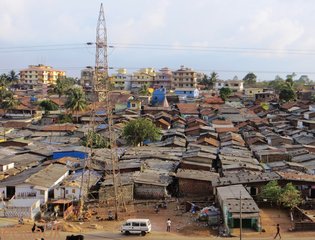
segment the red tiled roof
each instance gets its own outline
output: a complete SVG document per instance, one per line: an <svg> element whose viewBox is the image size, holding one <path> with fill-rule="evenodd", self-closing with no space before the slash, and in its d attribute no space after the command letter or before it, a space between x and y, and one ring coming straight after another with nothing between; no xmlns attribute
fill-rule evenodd
<svg viewBox="0 0 315 240"><path fill-rule="evenodd" d="M66 124L68 125L52 125L44 126L42 129L42 131L55 131L59 132L68 131L74 131L78 128L76 126L71 124Z"/></svg>
<svg viewBox="0 0 315 240"><path fill-rule="evenodd" d="M203 137L205 138L201 138L195 142L199 144L206 142L204 143L207 143L216 147L219 147L220 143L218 140L211 138Z"/></svg>
<svg viewBox="0 0 315 240"><path fill-rule="evenodd" d="M209 97L204 100L205 103L210 104L224 104L224 100L220 97L215 96L213 97Z"/></svg>
<svg viewBox="0 0 315 240"><path fill-rule="evenodd" d="M212 124L221 125L231 125L232 123L232 121L230 120L214 120L213 119Z"/></svg>
<svg viewBox="0 0 315 240"><path fill-rule="evenodd" d="M297 103L295 102L289 102L282 104L281 107L282 108L287 110L297 105Z"/></svg>
<svg viewBox="0 0 315 240"><path fill-rule="evenodd" d="M50 98L50 100L59 106L64 106L66 102L66 99L61 97L62 98Z"/></svg>
<svg viewBox="0 0 315 240"><path fill-rule="evenodd" d="M232 128L217 128L215 129L217 133L234 132L237 133L238 132L238 128L234 127Z"/></svg>
<svg viewBox="0 0 315 240"><path fill-rule="evenodd" d="M194 103L178 103L177 106L181 114L198 114L198 105Z"/></svg>
<svg viewBox="0 0 315 240"><path fill-rule="evenodd" d="M171 124L162 118L161 118L156 121L162 124L167 126L171 126Z"/></svg>
<svg viewBox="0 0 315 240"><path fill-rule="evenodd" d="M15 121L11 121L9 122L3 123L2 126L6 128L23 128L27 127L30 123L24 122Z"/></svg>
<svg viewBox="0 0 315 240"><path fill-rule="evenodd" d="M200 129L201 126L197 125L199 126L195 126L185 129L185 132L188 132L193 131L199 129Z"/></svg>

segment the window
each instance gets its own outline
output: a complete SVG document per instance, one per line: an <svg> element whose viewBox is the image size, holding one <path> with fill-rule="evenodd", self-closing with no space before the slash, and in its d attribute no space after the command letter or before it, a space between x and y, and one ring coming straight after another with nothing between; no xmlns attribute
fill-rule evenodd
<svg viewBox="0 0 315 240"><path fill-rule="evenodd" d="M134 227L138 227L140 225L139 222L132 222L132 226Z"/></svg>
<svg viewBox="0 0 315 240"><path fill-rule="evenodd" d="M45 191L44 190L40 190L40 195L44 195L45 193Z"/></svg>
<svg viewBox="0 0 315 240"><path fill-rule="evenodd" d="M69 192L70 191L66 190L65 193L68 194Z"/></svg>
<svg viewBox="0 0 315 240"><path fill-rule="evenodd" d="M76 193L76 190L74 189L72 189L72 193Z"/></svg>
<svg viewBox="0 0 315 240"><path fill-rule="evenodd" d="M134 103L130 106L135 107L136 107L136 103L135 105Z"/></svg>
<svg viewBox="0 0 315 240"><path fill-rule="evenodd" d="M186 91L184 91L184 94L186 94Z"/></svg>
<svg viewBox="0 0 315 240"><path fill-rule="evenodd" d="M249 91L250 95L252 92L253 91Z"/></svg>
<svg viewBox="0 0 315 240"><path fill-rule="evenodd" d="M128 222L123 225L125 226L131 226L131 224L132 223Z"/></svg>
<svg viewBox="0 0 315 240"><path fill-rule="evenodd" d="M146 223L145 222L141 222L140 225L142 227L146 227Z"/></svg>

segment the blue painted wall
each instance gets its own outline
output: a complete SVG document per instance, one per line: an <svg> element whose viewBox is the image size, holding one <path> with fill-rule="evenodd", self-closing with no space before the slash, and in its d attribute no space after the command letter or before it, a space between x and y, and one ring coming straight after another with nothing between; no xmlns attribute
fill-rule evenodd
<svg viewBox="0 0 315 240"><path fill-rule="evenodd" d="M164 87L160 87L162 88L157 89L153 92L152 97L151 103L154 105L162 104L165 98L166 93L166 89Z"/></svg>
<svg viewBox="0 0 315 240"><path fill-rule="evenodd" d="M187 91L178 89L179 90L175 90L175 94L181 96L185 96L191 98L195 98L199 97L199 91L198 89L190 90Z"/></svg>
<svg viewBox="0 0 315 240"><path fill-rule="evenodd" d="M75 158L84 159L88 157L88 154L84 152L78 151L63 151L61 152L54 152L53 155L53 159L59 159L65 157L71 157Z"/></svg>

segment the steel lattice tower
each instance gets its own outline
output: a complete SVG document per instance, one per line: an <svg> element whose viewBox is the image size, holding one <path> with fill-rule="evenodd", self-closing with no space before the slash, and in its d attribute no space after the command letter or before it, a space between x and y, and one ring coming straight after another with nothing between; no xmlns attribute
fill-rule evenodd
<svg viewBox="0 0 315 240"><path fill-rule="evenodd" d="M103 7L101 3L97 25L96 34L96 40L95 67L95 71L93 87L93 108L91 116L92 120L92 131L94 132L96 128L96 123L95 118L97 117L99 119L96 112L97 107L95 102L103 102L106 110L107 116L107 120L109 135L109 144L111 152L111 161L112 169L111 173L106 173L104 175L111 174L113 182L114 192L115 219L118 219L118 210L121 205L126 212L126 207L123 194L122 186L118 161L116 141L113 125L113 109L111 105L110 96L110 83L108 71L107 38L107 34L106 25ZM87 164L88 168L90 169L91 162L93 162L92 156L94 151L92 146L91 148L91 157ZM88 177L88 187L89 185L90 177ZM92 143L93 139L87 141ZM106 120L104 123L106 124Z"/></svg>
<svg viewBox="0 0 315 240"><path fill-rule="evenodd" d="M96 34L96 40L95 69L95 75L93 87L95 91L95 94L98 95L99 101L105 99L99 99L103 96L99 96L98 92L101 91L105 90L107 86L108 72L107 48L107 34L105 18L103 7L103 4L101 4L97 23Z"/></svg>

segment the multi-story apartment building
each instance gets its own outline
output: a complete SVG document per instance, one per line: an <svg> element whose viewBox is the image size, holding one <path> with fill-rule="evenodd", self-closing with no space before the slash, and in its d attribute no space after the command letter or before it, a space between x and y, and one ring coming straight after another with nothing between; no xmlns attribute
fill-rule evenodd
<svg viewBox="0 0 315 240"><path fill-rule="evenodd" d="M156 89L161 87L162 85L166 90L170 90L171 89L171 85L173 78L173 74L171 70L169 68L165 67L161 69L156 73L156 75L153 86Z"/></svg>
<svg viewBox="0 0 315 240"><path fill-rule="evenodd" d="M187 68L183 66L181 66L181 68L175 71L173 71L173 78L172 85L172 89L185 88L197 88L198 78L202 76L201 75L195 71L190 68Z"/></svg>
<svg viewBox="0 0 315 240"><path fill-rule="evenodd" d="M215 83L214 89L218 91L219 90L224 87L226 88L230 88L233 92L242 92L244 88L244 82L241 80L225 80L227 81L221 80L217 80Z"/></svg>
<svg viewBox="0 0 315 240"><path fill-rule="evenodd" d="M131 90L134 91L138 90L144 85L148 86L146 87L151 87L155 84L154 83L156 76L156 72L154 68L143 68L138 71L134 73L133 74L131 78Z"/></svg>
<svg viewBox="0 0 315 240"><path fill-rule="evenodd" d="M89 88L91 89L93 85L94 71L92 68L87 68L82 70L81 69L80 85L84 87L85 89L89 89Z"/></svg>
<svg viewBox="0 0 315 240"><path fill-rule="evenodd" d="M116 74L112 74L110 78L111 83L112 83L114 88L120 90L130 90L131 88L131 75L129 74L127 74L127 70L122 68L120 69L118 69Z"/></svg>
<svg viewBox="0 0 315 240"><path fill-rule="evenodd" d="M43 65L44 64L41 64L37 65L29 65L29 67L20 71L20 82L25 84L34 85L39 85L43 84L52 85L56 84L57 79L65 76L65 71L53 69L52 67Z"/></svg>

